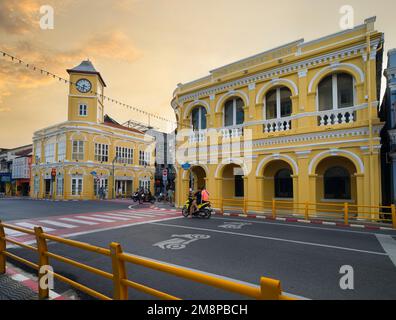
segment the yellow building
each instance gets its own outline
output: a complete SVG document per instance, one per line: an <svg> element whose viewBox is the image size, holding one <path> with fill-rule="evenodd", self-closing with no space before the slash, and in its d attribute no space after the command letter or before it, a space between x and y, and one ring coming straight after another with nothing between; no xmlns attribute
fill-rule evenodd
<svg viewBox="0 0 396 320"><path fill-rule="evenodd" d="M153 190L154 161L154 139L140 131L123 126L108 116L104 114L103 91L106 85L101 75L94 67L90 61L83 61L80 65L72 69L67 70L70 76L70 84L68 102L68 117L67 121L35 132L33 138L34 147L31 184L31 196L35 198L74 199L95 199L102 195L107 198L112 198L118 196L130 196L139 186Z"/></svg>
<svg viewBox="0 0 396 320"><path fill-rule="evenodd" d="M178 139L176 196L177 206L183 206L191 184L194 189L206 185L212 199L228 199L225 204L232 206L232 199L247 199L251 201L270 201L274 199L291 203L346 203L362 205L380 205L380 141L379 132L383 125L377 117L382 61L383 34L374 29L375 18L369 18L362 25L309 42L301 40L247 58L210 71L210 75L188 83L178 85L174 93L172 103L178 122ZM183 164L192 166L189 170L182 169Z"/></svg>

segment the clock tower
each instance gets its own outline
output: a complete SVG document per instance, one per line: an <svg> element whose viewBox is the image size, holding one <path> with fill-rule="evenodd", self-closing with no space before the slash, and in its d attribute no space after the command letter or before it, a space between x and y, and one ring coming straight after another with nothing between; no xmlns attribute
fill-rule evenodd
<svg viewBox="0 0 396 320"><path fill-rule="evenodd" d="M70 77L70 82L68 105L68 121L81 121L97 123L102 123L104 119L103 91L106 84L98 71L94 67L90 60L80 62L82 63L72 69L68 69L67 71Z"/></svg>

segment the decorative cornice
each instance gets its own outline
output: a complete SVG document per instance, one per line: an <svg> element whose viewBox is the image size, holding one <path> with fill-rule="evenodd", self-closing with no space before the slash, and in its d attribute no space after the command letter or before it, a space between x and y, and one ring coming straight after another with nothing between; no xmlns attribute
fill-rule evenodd
<svg viewBox="0 0 396 320"><path fill-rule="evenodd" d="M193 92L193 93L182 95L178 98L179 103L192 100L196 100L200 98L225 91L231 90L239 87L246 86L252 83L268 80L273 78L297 73L303 69L308 69L336 62L346 58L356 57L364 54L366 48L366 44L361 44L329 53L328 53L312 58L297 62L285 65L281 67L275 68L250 76L231 81L215 86ZM372 43L374 47L378 46L380 40L376 39Z"/></svg>

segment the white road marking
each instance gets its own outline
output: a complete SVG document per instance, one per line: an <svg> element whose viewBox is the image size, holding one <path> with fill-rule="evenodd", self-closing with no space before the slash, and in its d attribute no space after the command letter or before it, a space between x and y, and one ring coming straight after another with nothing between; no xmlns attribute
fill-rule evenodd
<svg viewBox="0 0 396 320"><path fill-rule="evenodd" d="M21 282L28 280L30 279L25 276L21 274L15 274L11 276L12 279L16 281Z"/></svg>
<svg viewBox="0 0 396 320"><path fill-rule="evenodd" d="M67 221L76 223L86 225L96 225L99 223L94 222L84 221L76 219L70 218L59 218L59 220Z"/></svg>
<svg viewBox="0 0 396 320"><path fill-rule="evenodd" d="M78 226L73 225L60 222L49 220L38 220L41 222L45 224L47 224L59 227L68 228L75 228Z"/></svg>
<svg viewBox="0 0 396 320"><path fill-rule="evenodd" d="M173 215L175 214L172 212L153 211L133 211L133 213L140 214L152 215L156 216L156 215L160 216L172 214Z"/></svg>
<svg viewBox="0 0 396 320"><path fill-rule="evenodd" d="M100 218L90 217L81 216L77 216L77 218L82 219L97 221L102 222L117 222L114 220L104 219Z"/></svg>
<svg viewBox="0 0 396 320"><path fill-rule="evenodd" d="M383 234L376 234L376 236L382 247L389 257L393 263L396 268L396 240L394 240L392 236Z"/></svg>
<svg viewBox="0 0 396 320"><path fill-rule="evenodd" d="M134 211L133 215L137 216L146 217L146 218L149 217L153 217L158 215L149 214L139 213L135 213ZM163 216L163 214L159 215L162 216Z"/></svg>
<svg viewBox="0 0 396 320"><path fill-rule="evenodd" d="M33 224L25 222L19 222L15 223L16 225L27 228L32 229L33 229L38 226L37 224ZM46 227L42 227L44 231L55 231L55 229L50 228Z"/></svg>
<svg viewBox="0 0 396 320"><path fill-rule="evenodd" d="M210 232L221 233L235 235L239 236L246 237L276 241L292 243L296 244L327 248L334 249L364 253L376 255L388 255L385 253L372 251L356 249L352 248L335 246L316 243L308 242L293 240L278 238L261 236L257 235L249 234L245 234L228 231L223 231L212 229L201 228L184 226L167 224L161 223L153 223L153 224L162 226L179 228L196 230Z"/></svg>
<svg viewBox="0 0 396 320"><path fill-rule="evenodd" d="M6 236L17 237L22 235L26 235L27 234L14 230L5 228L5 232Z"/></svg>
<svg viewBox="0 0 396 320"><path fill-rule="evenodd" d="M123 218L126 220L131 220L137 218L130 215L123 214L117 213L106 213L106 216L116 217Z"/></svg>
<svg viewBox="0 0 396 320"><path fill-rule="evenodd" d="M118 212L120 213L116 213L127 217L128 216L140 219L144 219L143 218L142 216L138 216L134 214L130 213L126 213Z"/></svg>
<svg viewBox="0 0 396 320"><path fill-rule="evenodd" d="M268 225L281 227L298 228L314 229L319 230L334 231L334 232L355 233L360 234L371 235L369 236L376 234L369 231L368 232L345 229L341 229L331 228L321 227L309 226L300 224L282 223L270 222L260 221L248 220L251 222L255 224L264 224ZM240 220L233 218L228 218L212 217L211 219L219 220L236 221L242 221L239 219Z"/></svg>
<svg viewBox="0 0 396 320"><path fill-rule="evenodd" d="M108 214L99 214L101 215L97 214L99 215L92 215L92 217L96 217L100 218L111 219L122 221L127 221L132 219L124 217L111 216Z"/></svg>

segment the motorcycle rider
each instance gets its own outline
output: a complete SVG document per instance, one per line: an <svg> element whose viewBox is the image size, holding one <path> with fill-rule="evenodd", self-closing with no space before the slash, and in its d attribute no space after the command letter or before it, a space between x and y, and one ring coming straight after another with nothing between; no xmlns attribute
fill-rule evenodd
<svg viewBox="0 0 396 320"><path fill-rule="evenodd" d="M199 189L194 193L194 197L192 203L190 207L189 216L189 218L192 218L193 213L197 211L198 211L198 207L202 202L202 193L201 188L197 188Z"/></svg>

